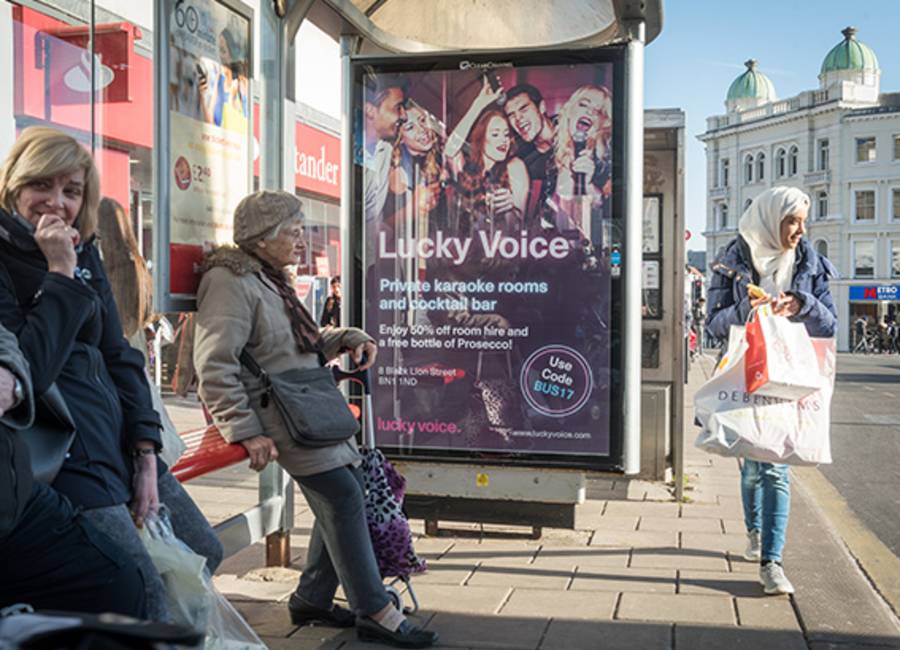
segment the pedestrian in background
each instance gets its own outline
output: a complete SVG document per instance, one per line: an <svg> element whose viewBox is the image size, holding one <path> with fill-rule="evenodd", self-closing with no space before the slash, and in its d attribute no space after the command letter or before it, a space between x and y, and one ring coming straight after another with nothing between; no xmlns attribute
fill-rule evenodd
<svg viewBox="0 0 900 650"><path fill-rule="evenodd" d="M708 294L710 307L707 323L707 332L722 345L727 343L730 325L744 325L753 308L768 304L776 314L804 324L811 337L833 337L837 330L837 314L829 287L829 279L838 273L825 256L820 256L803 236L810 205L809 197L799 189L788 187L774 187L756 197L739 220L739 236L731 241L714 267ZM787 466L744 459L741 472L741 490L748 541L745 557L760 560L759 577L766 594L790 594L795 590L783 571L782 560L790 506L790 480ZM751 299L746 288L749 282L758 285L768 293L768 297Z"/></svg>
<svg viewBox="0 0 900 650"><path fill-rule="evenodd" d="M326 299L320 321L320 326L324 327L328 326L335 327L340 327L340 316L342 292L341 280L340 276L336 276L330 281L331 292L330 296Z"/></svg>

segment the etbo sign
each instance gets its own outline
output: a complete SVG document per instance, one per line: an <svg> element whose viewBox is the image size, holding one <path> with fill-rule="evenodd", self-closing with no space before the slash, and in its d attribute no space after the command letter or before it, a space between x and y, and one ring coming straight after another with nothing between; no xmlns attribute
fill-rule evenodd
<svg viewBox="0 0 900 650"><path fill-rule="evenodd" d="M850 300L859 301L900 301L900 285L883 285L863 286L850 286Z"/></svg>

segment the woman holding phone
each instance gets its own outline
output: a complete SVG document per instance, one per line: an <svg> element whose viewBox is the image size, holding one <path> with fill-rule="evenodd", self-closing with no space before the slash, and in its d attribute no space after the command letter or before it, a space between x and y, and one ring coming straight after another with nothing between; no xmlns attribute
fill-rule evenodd
<svg viewBox="0 0 900 650"><path fill-rule="evenodd" d="M774 313L804 324L811 337L833 337L837 330L837 315L828 281L838 273L827 258L818 254L803 235L810 204L809 197L799 189L790 187L772 187L756 197L739 220L739 236L732 240L714 265L708 295L709 312L706 323L707 334L721 345L726 345L731 325L743 325L753 308L770 303ZM782 558L790 507L790 484L787 466L743 459L741 486L745 523L749 540L745 558L760 561L760 580L766 594L790 594L795 590L783 571Z"/></svg>

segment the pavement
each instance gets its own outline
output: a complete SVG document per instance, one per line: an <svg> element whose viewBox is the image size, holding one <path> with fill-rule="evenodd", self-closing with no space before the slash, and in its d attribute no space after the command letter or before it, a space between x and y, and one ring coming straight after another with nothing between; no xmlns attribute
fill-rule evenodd
<svg viewBox="0 0 900 650"><path fill-rule="evenodd" d="M822 500L819 470L807 468L793 472L794 491L785 562L786 571L798 591L794 596L765 596L757 580L758 565L741 558L745 544L737 461L705 454L693 448L694 428L688 424L685 431L685 502L675 502L670 485L611 476L590 477L587 501L577 509L575 530L545 529L540 540L528 539L532 529L442 522L440 535L426 538L421 521L412 520L417 552L428 560L429 571L411 581L422 609L411 617L415 623L440 632L440 648L527 650L633 649L662 650L760 648L778 650L900 649L900 621L882 594L885 581L900 578L897 555L879 558L879 571L865 573L847 541L847 527ZM293 560L290 568L264 568L264 548L258 543L225 560L214 581L270 648L347 650L376 649L383 646L356 642L354 631L291 625L285 604L299 576L313 519L299 492L292 541ZM214 524L256 503L256 475L236 466L187 484L189 491ZM691 395L713 368L713 358L703 356L692 367L687 395ZM199 417L187 402L173 407L176 423ZM694 420L690 400L686 403L685 423Z"/></svg>

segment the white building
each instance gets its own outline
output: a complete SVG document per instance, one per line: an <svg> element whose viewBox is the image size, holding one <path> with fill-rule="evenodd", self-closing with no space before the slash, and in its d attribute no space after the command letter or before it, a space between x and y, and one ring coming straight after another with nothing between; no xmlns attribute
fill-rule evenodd
<svg viewBox="0 0 900 650"><path fill-rule="evenodd" d="M831 283L841 325L838 335L839 350L847 350L853 321L860 313L876 318L900 316L900 93L880 94L880 71L874 51L856 39L856 29L843 29L844 39L825 56L819 75L819 88L779 101L773 85L752 60L745 62L748 69L731 84L726 98L726 114L707 118L707 131L698 138L706 144L708 201L706 235L708 259L713 260L727 243L737 235L737 222L754 196L774 185L793 185L808 193L812 201L807 234L818 251L828 256L842 275Z"/></svg>

